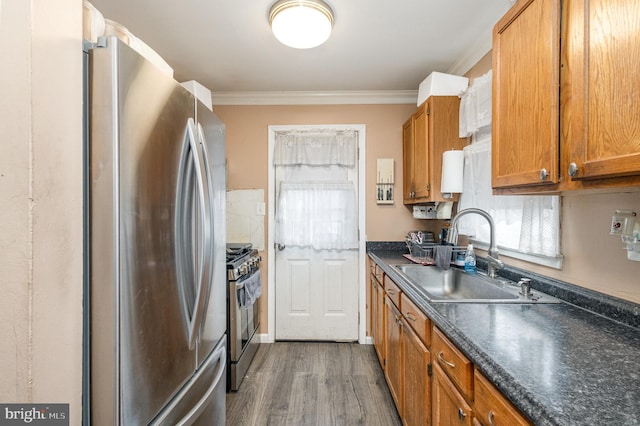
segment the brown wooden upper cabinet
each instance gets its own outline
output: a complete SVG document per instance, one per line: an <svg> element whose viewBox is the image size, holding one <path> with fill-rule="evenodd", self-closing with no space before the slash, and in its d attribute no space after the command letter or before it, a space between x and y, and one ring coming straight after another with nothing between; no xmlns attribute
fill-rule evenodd
<svg viewBox="0 0 640 426"><path fill-rule="evenodd" d="M636 35L640 32L640 0L519 0L495 26L493 35L493 111L492 184L496 193L550 192L577 189L630 186L640 184L640 80L638 76L640 57L640 44Z"/></svg>
<svg viewBox="0 0 640 426"><path fill-rule="evenodd" d="M457 201L457 196L450 199L443 198L440 190L442 167L442 155L444 151L455 149L461 150L467 141L458 137L459 127L459 109L460 101L457 96L430 96L403 125L403 194L404 204L413 204L438 201Z"/></svg>

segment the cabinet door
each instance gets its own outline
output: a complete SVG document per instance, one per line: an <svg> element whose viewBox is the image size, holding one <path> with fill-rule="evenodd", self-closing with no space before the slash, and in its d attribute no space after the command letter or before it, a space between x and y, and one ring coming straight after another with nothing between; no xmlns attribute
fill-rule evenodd
<svg viewBox="0 0 640 426"><path fill-rule="evenodd" d="M431 381L428 372L430 361L430 353L411 327L403 326L402 331L404 367L403 369L404 387L404 391L403 424L408 426L421 425L431 425Z"/></svg>
<svg viewBox="0 0 640 426"><path fill-rule="evenodd" d="M385 339L386 315L384 305L384 290L381 284L379 282L376 290L377 294L375 302L376 306L375 328L374 341L374 346L379 360L384 370L385 367Z"/></svg>
<svg viewBox="0 0 640 426"><path fill-rule="evenodd" d="M369 277L370 281L368 288L367 301L367 333L374 341L375 329L374 331L376 312L376 307L377 287L377 280L372 272Z"/></svg>
<svg viewBox="0 0 640 426"><path fill-rule="evenodd" d="M388 297L385 297L386 325L386 339L385 362L385 376L391 393L401 418L403 416L402 409L403 405L402 382L402 376L403 368L402 361L401 316L399 311Z"/></svg>
<svg viewBox="0 0 640 426"><path fill-rule="evenodd" d="M432 424L439 426L472 426L472 409L438 365L437 363L433 363L433 377Z"/></svg>
<svg viewBox="0 0 640 426"><path fill-rule="evenodd" d="M494 188L504 188L518 186L554 184L558 182L559 150L559 94L560 0L519 0L495 26L493 32L493 107L492 184Z"/></svg>
<svg viewBox="0 0 640 426"><path fill-rule="evenodd" d="M411 203L414 195L413 179L414 157L415 159L414 148L414 121L412 116L403 124L403 195L404 203L407 204Z"/></svg>
<svg viewBox="0 0 640 426"><path fill-rule="evenodd" d="M640 1L586 0L573 0L566 2L563 18L563 36L562 101L563 140L563 173L567 173L571 162L578 166L572 180L640 175L640 79L637 74L640 61L640 44L637 39L640 32Z"/></svg>
<svg viewBox="0 0 640 426"><path fill-rule="evenodd" d="M490 426L528 426L531 424L495 387L490 381L477 371L475 371L474 376L475 388L474 415L478 423Z"/></svg>
<svg viewBox="0 0 640 426"><path fill-rule="evenodd" d="M423 201L428 198L431 190L429 176L429 124L430 102L428 101L421 105L414 115L413 119L414 133L414 147L413 184L415 193L414 198L418 201Z"/></svg>

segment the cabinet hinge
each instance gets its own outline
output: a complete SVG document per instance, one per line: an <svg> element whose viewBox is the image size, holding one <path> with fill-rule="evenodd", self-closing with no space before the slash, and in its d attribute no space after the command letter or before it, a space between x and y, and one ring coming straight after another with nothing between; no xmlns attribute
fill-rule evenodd
<svg viewBox="0 0 640 426"><path fill-rule="evenodd" d="M426 115L430 115L430 109L429 106L426 110Z"/></svg>
<svg viewBox="0 0 640 426"><path fill-rule="evenodd" d="M430 362L427 366L427 372L428 376L432 376L432 365Z"/></svg>
<svg viewBox="0 0 640 426"><path fill-rule="evenodd" d="M427 184L426 186L426 190L429 191L430 191L430 184Z"/></svg>

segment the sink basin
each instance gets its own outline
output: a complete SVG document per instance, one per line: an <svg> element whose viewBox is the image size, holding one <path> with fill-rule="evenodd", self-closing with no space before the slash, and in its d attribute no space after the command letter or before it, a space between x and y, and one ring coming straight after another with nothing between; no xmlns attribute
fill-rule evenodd
<svg viewBox="0 0 640 426"><path fill-rule="evenodd" d="M426 266L414 264L391 265L416 286L424 290L430 302L436 303L447 302L490 303L560 303L559 299L534 291L529 298L521 296L517 285L507 280L502 281L479 274L470 274L459 269L453 268L446 270L433 266Z"/></svg>

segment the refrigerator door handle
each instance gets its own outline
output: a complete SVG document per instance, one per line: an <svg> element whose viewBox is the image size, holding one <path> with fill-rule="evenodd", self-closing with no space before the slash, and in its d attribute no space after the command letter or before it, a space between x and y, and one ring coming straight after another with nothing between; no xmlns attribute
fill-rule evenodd
<svg viewBox="0 0 640 426"><path fill-rule="evenodd" d="M213 198L213 181L210 168L209 156L204 131L200 123L197 123L197 129L198 139L201 150L204 178L206 185L207 201L205 207L206 214L205 216L208 226L207 230L203 229L203 234L204 240L202 258L203 262L202 267L203 276L201 282L201 286L200 290L203 296L202 310L202 314L196 327L199 336L204 326L209 299L213 283L214 265L214 240L213 217L214 213Z"/></svg>
<svg viewBox="0 0 640 426"><path fill-rule="evenodd" d="M209 406L215 397L216 393L220 386L225 386L224 381L225 377L224 374L226 370L226 344L222 343L211 355L211 358L201 368L194 377L196 382L205 373L210 366L215 365L216 370L209 386L202 396L184 416L177 421L171 418L175 411L177 406L181 403L181 396L176 397L173 402L169 404L161 414L151 422L150 426L164 426L166 425L185 426L193 424Z"/></svg>
<svg viewBox="0 0 640 426"><path fill-rule="evenodd" d="M181 165L182 172L177 196L176 233L176 260L187 326L188 340L189 349L195 350L199 335L208 294L207 287L211 278L211 262L209 258L212 250L211 219L212 208L211 204L210 175L205 157L202 153L200 138L196 138L197 130L193 118L189 118L187 124L185 146L183 150L182 161L188 163ZM193 248L193 242L191 236L193 229L192 219L198 221L197 232L202 239L202 248L197 250L197 259L193 263L191 255ZM195 174L195 201L197 206L195 218L191 213L191 196L193 185L193 174ZM195 280L196 287L195 295L192 289ZM195 263L195 275L192 271ZM190 301L194 300L193 306Z"/></svg>
<svg viewBox="0 0 640 426"><path fill-rule="evenodd" d="M175 253L176 271L185 322L188 335L195 297L193 284L195 280L193 263L192 218L193 213L191 196L193 188L194 165L190 139L193 139L193 127L187 122L180 161L176 196L175 231Z"/></svg>
<svg viewBox="0 0 640 426"><path fill-rule="evenodd" d="M215 393L214 393L223 377L225 371L226 361L226 346L223 345L216 350L213 356L217 361L218 365L216 374L209 387L203 396L185 416L176 423L176 426L184 426L192 424L202 413L210 403Z"/></svg>
<svg viewBox="0 0 640 426"><path fill-rule="evenodd" d="M212 224L211 217L212 208L211 201L210 175L206 155L203 150L200 136L198 135L197 141L195 137L190 139L193 153L194 163L196 173L197 193L199 197L198 202L200 214L200 223L199 234L202 238L202 247L199 253L197 280L197 289L195 301L194 312L189 325L189 349L195 349L199 337L202 323L204 318L205 306L207 302L208 287L211 279L211 273L212 261L210 261L212 250ZM192 118L189 118L189 124L192 129L192 135L194 136L199 133Z"/></svg>

